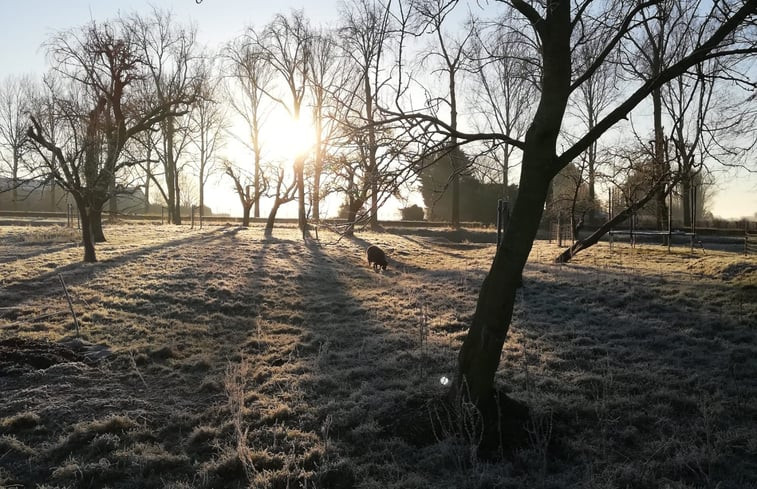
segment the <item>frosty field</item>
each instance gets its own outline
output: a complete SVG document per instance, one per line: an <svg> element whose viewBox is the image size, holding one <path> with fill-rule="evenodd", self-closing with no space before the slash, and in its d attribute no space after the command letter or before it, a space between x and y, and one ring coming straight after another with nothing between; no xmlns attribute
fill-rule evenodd
<svg viewBox="0 0 757 489"><path fill-rule="evenodd" d="M757 488L757 256L657 246L597 245L565 265L552 264L558 246L537 241L526 269L497 381L510 396L530 406L525 437L499 457L478 458L475 418L464 435L454 435L437 401L445 391L439 379L452 374L456 353L474 310L478 290L494 254L494 244L477 242L480 233L422 232L361 232L351 240L320 230L319 241L302 242L295 228L277 228L268 239L261 228L213 226L200 230L170 226L113 224L104 229L109 242L97 245L98 263L84 265L76 236L63 228L0 227L0 488L497 488ZM368 243L386 249L390 264L386 273L373 273L363 255ZM60 277L66 285L81 327L78 340Z"/></svg>

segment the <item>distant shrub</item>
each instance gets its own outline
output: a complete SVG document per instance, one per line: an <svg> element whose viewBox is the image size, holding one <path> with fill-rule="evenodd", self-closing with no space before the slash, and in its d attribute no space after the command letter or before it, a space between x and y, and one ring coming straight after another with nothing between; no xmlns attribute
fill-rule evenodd
<svg viewBox="0 0 757 489"><path fill-rule="evenodd" d="M407 221L422 221L424 218L424 210L417 205L413 205L409 207L405 207L401 209L402 220Z"/></svg>

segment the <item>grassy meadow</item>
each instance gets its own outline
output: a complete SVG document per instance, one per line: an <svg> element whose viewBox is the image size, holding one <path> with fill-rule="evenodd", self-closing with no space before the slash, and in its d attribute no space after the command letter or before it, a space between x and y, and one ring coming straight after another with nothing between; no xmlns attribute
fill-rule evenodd
<svg viewBox="0 0 757 489"><path fill-rule="evenodd" d="M98 263L84 265L76 234L64 228L0 227L0 488L338 488L709 488L757 488L757 256L659 246L597 245L563 266L551 263L560 250L553 243L537 242L528 263L497 380L501 388L529 407L525 440L499 457L477 457L480 432L474 412L463 431L453 429L439 402L474 309L479 287L493 258L494 245L477 239L482 233L423 232L362 232L350 240L320 229L318 241L303 242L295 228L278 228L267 238L259 227L211 226L201 230L148 224L111 224L104 229L109 242L97 246ZM368 243L380 245L390 258L387 272L373 273L363 255ZM62 283L66 285L81 330L78 338Z"/></svg>

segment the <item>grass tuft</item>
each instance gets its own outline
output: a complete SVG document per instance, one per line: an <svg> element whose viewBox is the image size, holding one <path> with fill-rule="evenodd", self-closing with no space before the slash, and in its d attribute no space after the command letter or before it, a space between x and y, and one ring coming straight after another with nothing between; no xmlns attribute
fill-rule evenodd
<svg viewBox="0 0 757 489"><path fill-rule="evenodd" d="M4 431L9 432L33 429L41 423L41 418L37 413L31 412L23 412L0 420L0 428Z"/></svg>

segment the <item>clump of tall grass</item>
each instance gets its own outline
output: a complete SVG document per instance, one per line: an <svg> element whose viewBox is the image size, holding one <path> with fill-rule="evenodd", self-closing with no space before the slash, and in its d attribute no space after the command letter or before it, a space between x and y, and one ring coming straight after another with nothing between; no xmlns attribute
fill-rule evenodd
<svg viewBox="0 0 757 489"><path fill-rule="evenodd" d="M80 239L80 232L75 229L63 226L40 226L38 227L30 227L22 233L18 235L18 240L23 243L31 244L66 243L77 243Z"/></svg>

